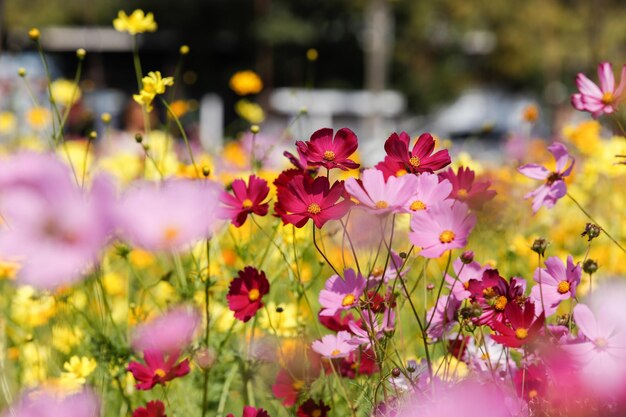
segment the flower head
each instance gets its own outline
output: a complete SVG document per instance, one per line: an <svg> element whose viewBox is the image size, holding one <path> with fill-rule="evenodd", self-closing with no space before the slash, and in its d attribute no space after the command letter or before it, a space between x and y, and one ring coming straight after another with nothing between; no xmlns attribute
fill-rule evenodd
<svg viewBox="0 0 626 417"><path fill-rule="evenodd" d="M358 206L376 214L383 214L404 212L411 203L408 203L415 197L418 183L418 178L413 175L407 175L400 177L389 177L385 179L383 172L377 169L371 168L363 171L360 182L353 178L346 179L346 190L351 195L359 202Z"/></svg>
<svg viewBox="0 0 626 417"><path fill-rule="evenodd" d="M343 128L337 131L333 139L333 130L329 128L324 128L318 130L312 134L310 140L306 142L301 141L297 141L296 144L298 151L306 160L309 166L321 166L329 169L338 168L343 170L356 169L360 165L349 158L356 150L358 146L357 136L349 128Z"/></svg>
<svg viewBox="0 0 626 417"><path fill-rule="evenodd" d="M249 214L256 214L260 216L264 216L268 213L269 203L264 202L270 191L266 181L251 174L248 180L248 184L242 179L233 180L232 187L233 194L223 192L220 197L220 201L226 206L223 212L227 218L231 219L231 223L237 227L241 227L245 222Z"/></svg>
<svg viewBox="0 0 626 417"><path fill-rule="evenodd" d="M12 405L9 411L1 415L4 417L56 417L60 416L69 417L96 417L100 415L100 406L97 397L90 390L84 390L77 393L66 396L59 396L57 392L45 390L26 391L17 403Z"/></svg>
<svg viewBox="0 0 626 417"><path fill-rule="evenodd" d="M411 151L409 149L411 138L406 132L401 132L400 135L394 133L385 141L385 150L387 154L383 162L376 165L376 168L382 171L387 179L390 176L401 176L407 173L419 173L426 172L430 173L443 168L451 163L451 159L447 150L441 150L433 153L435 146L435 141L430 133L425 133L419 136Z"/></svg>
<svg viewBox="0 0 626 417"><path fill-rule="evenodd" d="M490 326L495 322L499 322L506 321L505 312L507 304L523 302L526 285L526 281L514 277L508 282L500 275L497 269L485 269L480 280L470 280L468 287L472 300L480 305L482 312L481 316L475 321L481 325L486 324Z"/></svg>
<svg viewBox="0 0 626 417"><path fill-rule="evenodd" d="M312 349L324 357L330 359L343 358L348 356L352 352L357 349L358 345L350 343L352 337L348 331L341 331L334 335L329 335L323 336L321 340L317 340L312 343Z"/></svg>
<svg viewBox="0 0 626 417"><path fill-rule="evenodd" d="M499 321L495 321L491 323L492 328L500 334L490 336L493 340L506 346L516 348L532 341L539 333L545 321L545 313L542 312L539 317L535 318L535 304L530 300L526 300L523 309L518 303L508 303L505 308L505 313L509 326Z"/></svg>
<svg viewBox="0 0 626 417"><path fill-rule="evenodd" d="M243 71L239 71L232 75L229 82L230 88L238 95L243 96L253 94L257 94L263 90L263 83L258 74L250 70L245 70Z"/></svg>
<svg viewBox="0 0 626 417"><path fill-rule="evenodd" d="M169 353L181 351L189 345L193 339L194 334L200 322L200 318L198 312L194 309L184 306L180 306L169 311L149 322L141 324L133 330L132 341L132 345L135 350L140 351L157 350L165 353Z"/></svg>
<svg viewBox="0 0 626 417"><path fill-rule="evenodd" d="M492 184L488 181L475 182L475 173L471 169L460 166L456 172L451 168L443 172L438 174L441 180L446 179L451 182L452 188L450 198L466 203L471 209L480 209L488 201L494 198L496 194L496 190L490 190L489 187Z"/></svg>
<svg viewBox="0 0 626 417"><path fill-rule="evenodd" d="M539 307L544 306L547 316L555 312L561 301L571 298L576 296L576 289L581 280L582 268L581 264L574 264L571 254L567 259L567 266L557 257L550 257L545 260L546 269L538 268L535 270L534 279L537 283L531 290L531 297Z"/></svg>
<svg viewBox="0 0 626 417"><path fill-rule="evenodd" d="M157 26L152 13L145 14L143 10L135 9L129 17L124 11L118 11L118 17L113 21L113 25L116 30L120 32L127 32L132 35L147 32L156 32Z"/></svg>
<svg viewBox="0 0 626 417"><path fill-rule="evenodd" d="M147 111L152 111L152 102L156 96L165 93L166 87L175 85L173 77L162 77L159 71L154 72L149 72L148 75L142 78L142 88L139 94L133 95L133 99L139 104L145 107Z"/></svg>
<svg viewBox="0 0 626 417"><path fill-rule="evenodd" d="M552 172L546 168L537 164L527 164L520 167L518 171L529 178L546 181L545 183L535 190L525 195L524 199L533 198L532 208L535 214L543 205L548 208L552 208L558 200L566 194L567 188L564 180L571 172L574 165L574 160L568 152L566 146L556 142L547 147L556 160L556 170Z"/></svg>
<svg viewBox="0 0 626 417"><path fill-rule="evenodd" d="M188 358L178 363L179 356L177 352L166 354L157 350L146 350L144 354L145 365L135 361L131 362L127 368L132 374L137 382L136 388L140 390L149 390L158 384L164 385L173 379L187 375L190 371Z"/></svg>
<svg viewBox="0 0 626 417"><path fill-rule="evenodd" d="M132 417L167 417L165 413L165 406L161 401L157 400L155 401L149 401L145 407L139 407L132 412Z"/></svg>
<svg viewBox="0 0 626 417"><path fill-rule="evenodd" d="M299 407L296 414L299 417L327 417L327 413L332 409L321 400L317 402L311 398L302 403Z"/></svg>
<svg viewBox="0 0 626 417"><path fill-rule="evenodd" d="M262 297L269 292L270 285L263 271L260 271L253 267L247 266L243 270L238 272L238 277L233 279L230 284L229 291L226 297L228 301L229 309L234 312L234 317L244 322L249 321L263 305Z"/></svg>
<svg viewBox="0 0 626 417"><path fill-rule="evenodd" d="M428 173L423 173L417 176L416 187L414 195L407 201L405 208L407 212L416 212L422 210L427 210L431 207L440 203L447 199L450 195L452 191L452 184L446 179L441 180L437 175Z"/></svg>
<svg viewBox="0 0 626 417"><path fill-rule="evenodd" d="M447 251L454 249L466 247L468 237L476 222L476 217L469 213L467 205L458 202L454 204L443 202L433 207L427 211L416 212L413 216L411 222L411 231L409 234L409 238L412 243L421 248L420 255L429 258L437 258Z"/></svg>
<svg viewBox="0 0 626 417"><path fill-rule="evenodd" d="M344 272L344 279L336 275L331 276L327 281L324 289L320 291L319 297L319 301L323 309L320 313L320 316L334 316L338 311L350 309L358 304L360 296L362 295L366 285L366 281L359 272L359 275L353 269L346 269Z"/></svg>
<svg viewBox="0 0 626 417"><path fill-rule="evenodd" d="M579 73L576 78L576 82L579 92L573 95L571 99L572 104L577 110L586 111L592 114L594 118L598 117L605 113L608 114L614 113L623 99L624 88L626 85L626 65L622 66L621 79L620 83L616 88L612 65L608 62L603 62L598 65L598 74L600 82L599 87L583 74Z"/></svg>
<svg viewBox="0 0 626 417"><path fill-rule="evenodd" d="M449 286L452 294L457 300L461 301L471 296L471 292L469 290L470 280L475 280L480 281L485 270L478 262L474 261L468 263L464 263L461 258L457 258L453 263L453 268L456 275L456 278L446 274L445 278L447 286Z"/></svg>

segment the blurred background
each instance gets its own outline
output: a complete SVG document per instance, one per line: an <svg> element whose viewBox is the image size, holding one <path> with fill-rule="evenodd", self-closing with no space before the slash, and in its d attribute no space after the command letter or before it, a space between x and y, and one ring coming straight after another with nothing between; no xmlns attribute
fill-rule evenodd
<svg viewBox="0 0 626 417"><path fill-rule="evenodd" d="M176 78L177 107L192 137L207 147L217 147L253 124L260 123L265 133L279 132L306 110L294 139L305 139L316 128L351 126L367 149L378 149L391 130L406 130L414 135L427 130L496 159L501 144L513 134L548 136L573 119L585 117L574 113L569 102L576 72L584 72L596 81L596 64L604 59L616 63L616 72L626 53L626 8L621 0L529 0L513 3L508 0L159 0L89 0L0 0L0 111L24 112L29 100L16 75L20 67L26 68L34 90L45 91L44 73L33 42L26 36L30 26L42 29L41 43L51 62L53 78L74 79L77 47L87 49L80 85L83 96L76 106L78 136L93 128L102 129L101 113L110 112L115 128L132 130L132 94L138 92L132 58L132 39L128 34L116 32L111 23L120 9L129 13L138 8L153 13L159 30L138 36L143 72L159 70L166 76L174 75L180 58L179 47L184 44L191 47ZM241 70L253 70L263 82L259 93L239 94L232 88L231 76ZM526 131L528 118L535 118L531 132Z"/></svg>

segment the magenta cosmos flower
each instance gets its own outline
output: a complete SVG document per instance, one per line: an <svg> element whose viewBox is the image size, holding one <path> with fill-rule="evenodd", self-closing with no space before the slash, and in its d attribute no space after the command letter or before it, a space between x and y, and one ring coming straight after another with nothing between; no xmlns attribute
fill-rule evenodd
<svg viewBox="0 0 626 417"><path fill-rule="evenodd" d="M131 362L127 368L132 374L137 382L136 388L140 390L149 390L158 384L164 385L173 379L187 375L190 371L189 363L188 359L178 362L179 357L177 352L168 354L155 350L149 350L144 352L145 365L135 361Z"/></svg>
<svg viewBox="0 0 626 417"><path fill-rule="evenodd" d="M576 78L576 82L579 92L573 95L571 99L572 104L577 110L590 112L595 119L604 113L609 114L614 113L623 99L623 94L626 81L626 65L622 66L621 79L619 84L616 88L612 65L607 62L603 62L598 65L598 74L600 82L599 87L583 74L579 73Z"/></svg>
<svg viewBox="0 0 626 417"><path fill-rule="evenodd" d="M582 268L580 264L574 264L572 256L568 256L566 265L557 257L550 257L545 260L545 264L547 268L536 268L534 275L534 280L538 283L531 289L531 297L541 309L542 304L545 310L547 316L555 312L560 302L576 296L576 289L581 280Z"/></svg>
<svg viewBox="0 0 626 417"><path fill-rule="evenodd" d="M344 277L343 279L337 275L333 275L326 281L325 288L319 292L319 302L323 309L320 313L320 316L334 316L338 311L350 309L356 305L366 286L366 281L359 272L359 275L353 269L346 269L344 272Z"/></svg>
<svg viewBox="0 0 626 417"><path fill-rule="evenodd" d="M438 258L444 253L449 250L466 247L468 237L476 222L476 217L469 213L467 205L463 203L457 202L453 204L447 202L443 202L425 211L416 212L413 216L411 222L411 231L409 235L410 242L421 248L420 255L429 258Z"/></svg>
<svg viewBox="0 0 626 417"><path fill-rule="evenodd" d="M475 172L469 168L459 167L456 174L452 168L438 174L440 179L450 181L452 188L450 197L465 203L472 209L480 209L488 201L494 198L496 194L496 190L489 190L491 183L488 181L475 182Z"/></svg>
<svg viewBox="0 0 626 417"><path fill-rule="evenodd" d="M200 317L195 308L187 306L179 306L148 322L139 325L133 330L132 341L133 348L138 351L157 350L166 353L170 353L180 351L186 348L192 341L196 330L200 322Z"/></svg>
<svg viewBox="0 0 626 417"><path fill-rule="evenodd" d="M419 136L411 151L409 149L411 138L405 131L399 134L393 132L384 145L387 155L383 161L376 165L376 168L380 170L384 173L385 178L392 176L401 176L407 173L419 173L426 172L430 173L443 168L451 163L451 159L447 150L441 150L433 153L435 146L435 141L430 133L425 133Z"/></svg>
<svg viewBox="0 0 626 417"><path fill-rule="evenodd" d="M359 347L350 343L352 337L350 333L346 331L341 331L334 335L325 335L321 340L317 340L312 343L312 349L324 357L331 359L342 358L347 357L350 353Z"/></svg>
<svg viewBox="0 0 626 417"><path fill-rule="evenodd" d="M269 413L265 410L261 408L257 408L249 406L244 406L242 417L270 417ZM226 416L229 417L233 417L235 416L231 413Z"/></svg>
<svg viewBox="0 0 626 417"><path fill-rule="evenodd" d="M225 207L222 211L226 218L231 220L231 223L237 227L241 227L245 222L249 214L255 214L260 216L264 216L268 213L269 203L264 201L267 197L270 191L266 181L251 174L247 185L243 179L237 179L232 182L232 188L233 194L226 192L222 192L220 196L220 200Z"/></svg>
<svg viewBox="0 0 626 417"><path fill-rule="evenodd" d="M111 182L105 177L96 177L90 191L84 191L77 186L69 167L52 154L21 153L0 161L0 211L3 225L0 229L0 256L5 260L18 262L20 266L17 277L18 282L46 290L74 283L83 277L90 266L97 262L113 231L114 190Z"/></svg>
<svg viewBox="0 0 626 417"><path fill-rule="evenodd" d="M530 300L526 300L523 310L516 302L507 303L505 310L505 314L508 324L507 326L501 321L495 321L491 323L491 327L500 334L492 335L491 339L508 347L518 348L532 341L538 336L545 321L545 315L543 312L535 319L535 304Z"/></svg>
<svg viewBox="0 0 626 417"><path fill-rule="evenodd" d="M118 220L122 237L129 240L134 245L153 251L171 251L180 250L200 239L205 239L211 236L214 226L220 217L220 209L218 203L218 198L221 188L217 184L207 180L200 181L186 180L172 180L160 184L142 183L139 187L129 190L122 199L118 208Z"/></svg>
<svg viewBox="0 0 626 417"><path fill-rule="evenodd" d="M363 171L360 181L353 178L346 179L345 187L348 193L354 197L359 202L358 206L376 214L383 214L404 212L409 200L414 197L416 193L418 178L413 175L406 175L399 177L389 177L386 181L382 171L371 168Z"/></svg>
<svg viewBox="0 0 626 417"><path fill-rule="evenodd" d="M133 411L132 417L167 417L165 413L165 406L161 401L157 400L155 401L149 401L145 407L139 407Z"/></svg>
<svg viewBox="0 0 626 417"><path fill-rule="evenodd" d="M556 171L552 172L546 168L537 164L527 164L520 167L518 171L529 178L546 181L545 183L535 190L528 193L523 197L526 199L533 198L532 209L535 214L543 205L548 208L552 208L558 200L564 196L567 192L567 187L564 180L572 171L574 164L574 158L569 154L565 145L556 142L547 147L556 161Z"/></svg>
<svg viewBox="0 0 626 417"><path fill-rule="evenodd" d="M309 142L296 141L297 150L307 162L308 166L322 166L328 169L339 168L343 170L356 169L361 165L348 158L356 151L358 144L357 136L349 128L343 128L337 131L333 140L333 130L329 128L322 128L313 133Z"/></svg>
<svg viewBox="0 0 626 417"><path fill-rule="evenodd" d="M100 407L99 402L95 394L88 390L84 390L75 394L65 395L59 395L59 392L55 390L35 390L25 392L17 403L12 405L2 416L7 417L96 417L100 415Z"/></svg>
<svg viewBox="0 0 626 417"><path fill-rule="evenodd" d="M264 272L252 267L248 266L243 270L238 272L238 277L233 279L230 284L229 291L226 297L228 301L229 309L235 313L234 317L244 322L249 321L263 305L262 297L269 292L270 286Z"/></svg>
<svg viewBox="0 0 626 417"><path fill-rule="evenodd" d="M417 176L417 182L415 192L407 202L404 209L409 212L414 212L422 210L426 210L430 207L439 204L448 198L452 191L452 185L447 179L441 180L434 174L424 173Z"/></svg>
<svg viewBox="0 0 626 417"><path fill-rule="evenodd" d="M453 263L453 269L456 275L456 278L446 274L445 278L447 286L450 288L451 293L457 300L461 301L471 296L473 294L469 291L470 281L471 280L481 281L484 272L487 268L481 266L478 262L473 261L467 264L463 262L461 258L457 258Z"/></svg>
<svg viewBox="0 0 626 417"><path fill-rule="evenodd" d="M318 177L313 180L300 174L295 176L285 185L277 188L277 201L274 208L277 216L281 217L284 224L292 224L296 227L301 228L311 219L319 229L328 221L341 219L347 212L353 203L347 199L342 199L344 188L343 182L337 181L331 187L327 177L323 176Z"/></svg>

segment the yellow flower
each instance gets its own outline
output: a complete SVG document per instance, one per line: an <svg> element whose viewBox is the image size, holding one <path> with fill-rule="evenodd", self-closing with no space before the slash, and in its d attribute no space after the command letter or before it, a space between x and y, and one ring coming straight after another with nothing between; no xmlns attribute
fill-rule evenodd
<svg viewBox="0 0 626 417"><path fill-rule="evenodd" d="M81 340L82 342L83 335L82 331L78 328L63 327L55 326L52 330L52 346L61 353L68 354L72 348L80 344Z"/></svg>
<svg viewBox="0 0 626 417"><path fill-rule="evenodd" d="M65 362L63 368L64 366L65 371L62 375L73 378L83 385L86 381L86 379L97 367L97 362L92 358L72 356L69 361Z"/></svg>
<svg viewBox="0 0 626 417"><path fill-rule="evenodd" d="M130 253L128 258L130 262L133 266L137 268L142 269L149 267L153 265L155 260L153 254L147 251L138 248L134 248Z"/></svg>
<svg viewBox="0 0 626 417"><path fill-rule="evenodd" d="M72 81L65 79L58 79L51 83L51 91L52 97L55 102L64 106L70 106L77 102L81 98L82 94L80 89L78 85Z"/></svg>
<svg viewBox="0 0 626 417"><path fill-rule="evenodd" d="M133 99L139 104L145 107L147 111L152 111L152 103L156 95L163 94L168 86L172 86L174 83L173 77L165 77L164 79L159 71L152 71L142 78L142 90L137 94L133 95Z"/></svg>
<svg viewBox="0 0 626 417"><path fill-rule="evenodd" d="M16 274L20 267L20 264L15 262L7 261L0 259L0 279L11 279L11 280L15 278Z"/></svg>
<svg viewBox="0 0 626 417"><path fill-rule="evenodd" d="M297 306L292 303L278 306L274 301L267 303L267 309L260 313L259 318L259 325L271 334L275 334L282 337L296 337L299 323L298 317L299 317Z"/></svg>
<svg viewBox="0 0 626 417"><path fill-rule="evenodd" d="M15 295L12 299L12 318L19 324L28 327L37 327L46 324L56 311L55 299L51 295L38 294L33 287L27 286L20 286L16 291Z"/></svg>
<svg viewBox="0 0 626 417"><path fill-rule="evenodd" d="M263 110L261 106L246 99L243 99L238 101L235 105L235 110L238 115L247 121L251 123L256 124L261 123L265 119L265 115Z"/></svg>
<svg viewBox="0 0 626 417"><path fill-rule="evenodd" d="M229 85L231 89L238 95L243 96L251 94L258 94L263 88L263 83L261 79L254 71L248 70L236 72L230 79Z"/></svg>
<svg viewBox="0 0 626 417"><path fill-rule="evenodd" d="M124 11L118 11L118 17L113 21L113 25L116 30L120 32L127 32L132 35L135 35L139 33L150 32L154 32L157 28L157 24L154 20L154 17L152 13L144 14L144 10L135 9L129 17Z"/></svg>
<svg viewBox="0 0 626 417"><path fill-rule="evenodd" d="M4 112L0 112L0 134L12 134L17 126L17 118L14 113L6 111Z"/></svg>
<svg viewBox="0 0 626 417"><path fill-rule="evenodd" d="M41 107L35 107L28 110L26 114L26 119L29 125L34 129L39 130L43 129L50 123L51 117L49 110L45 108Z"/></svg>
<svg viewBox="0 0 626 417"><path fill-rule="evenodd" d="M563 130L563 134L567 140L574 144L583 154L588 155L593 154L601 145L601 139L600 135L601 131L601 124L595 120L590 120L581 123L575 126L566 126Z"/></svg>
<svg viewBox="0 0 626 417"><path fill-rule="evenodd" d="M170 107L172 111L177 118L181 118L183 116L189 111L189 104L184 100L176 100L170 104Z"/></svg>

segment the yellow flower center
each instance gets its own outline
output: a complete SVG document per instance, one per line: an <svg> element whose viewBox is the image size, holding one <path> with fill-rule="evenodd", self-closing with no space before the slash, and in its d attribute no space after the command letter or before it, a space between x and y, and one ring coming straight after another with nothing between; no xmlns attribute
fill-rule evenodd
<svg viewBox="0 0 626 417"><path fill-rule="evenodd" d="M612 104L614 100L614 97L612 92L608 92L608 91L604 93L601 99L602 103L606 105Z"/></svg>
<svg viewBox="0 0 626 417"><path fill-rule="evenodd" d="M449 230L445 230L440 234L439 239L441 243L448 243L452 242L455 238L455 234L453 231Z"/></svg>
<svg viewBox="0 0 626 417"><path fill-rule="evenodd" d="M316 203L311 203L308 207L307 209L308 213L313 214L319 214L321 211L321 207Z"/></svg>
<svg viewBox="0 0 626 417"><path fill-rule="evenodd" d="M468 195L468 191L465 189L459 189L457 192L457 198L461 200L463 200L467 199Z"/></svg>
<svg viewBox="0 0 626 417"><path fill-rule="evenodd" d="M251 302L258 300L260 297L260 293L258 289L254 288L250 290L248 295L249 301L253 301Z"/></svg>
<svg viewBox="0 0 626 417"><path fill-rule="evenodd" d="M372 276L377 277L378 277L382 276L384 271L382 267L376 266L372 271Z"/></svg>
<svg viewBox="0 0 626 417"><path fill-rule="evenodd" d="M425 204L421 201L419 200L415 200L410 206L410 210L415 211L424 210L427 208Z"/></svg>
<svg viewBox="0 0 626 417"><path fill-rule="evenodd" d="M570 291L570 283L566 281L560 281L557 287L557 291L561 294L564 294Z"/></svg>
<svg viewBox="0 0 626 417"><path fill-rule="evenodd" d="M253 202L249 199L245 199L242 203L242 208L246 209L250 209L253 205Z"/></svg>
<svg viewBox="0 0 626 417"><path fill-rule="evenodd" d="M342 302L342 306L346 307L349 306L353 305L355 301L355 296L352 294L348 294L343 298Z"/></svg>
<svg viewBox="0 0 626 417"><path fill-rule="evenodd" d="M417 156L412 156L409 160L410 165L416 168L419 166L421 161L420 160Z"/></svg>
<svg viewBox="0 0 626 417"><path fill-rule="evenodd" d="M154 376L157 376L161 378L165 377L166 373L163 369L159 368L157 368L154 372Z"/></svg>
<svg viewBox="0 0 626 417"><path fill-rule="evenodd" d="M292 383L292 388L297 391L299 391L303 389L305 385L305 382L301 380L297 379Z"/></svg>
<svg viewBox="0 0 626 417"><path fill-rule="evenodd" d="M606 348L608 345L608 341L604 338L602 337L594 339L595 346L601 349Z"/></svg>
<svg viewBox="0 0 626 417"><path fill-rule="evenodd" d="M338 355L342 352L340 350L336 349L335 349L331 352L331 356L333 356L333 357Z"/></svg>
<svg viewBox="0 0 626 417"><path fill-rule="evenodd" d="M528 396L531 400L532 399L538 396L538 391L536 389L532 389L528 392Z"/></svg>
<svg viewBox="0 0 626 417"><path fill-rule="evenodd" d="M528 337L528 330L524 328L519 328L515 330L515 334L516 338L522 340Z"/></svg>
<svg viewBox="0 0 626 417"><path fill-rule="evenodd" d="M332 151L329 150L325 151L323 156L326 161L333 161L335 158L335 153Z"/></svg>
<svg viewBox="0 0 626 417"><path fill-rule="evenodd" d="M388 208L389 205L388 204L386 201L381 200L376 202L375 205L377 209L383 209Z"/></svg>
<svg viewBox="0 0 626 417"><path fill-rule="evenodd" d="M465 290L468 290L469 289L469 285L470 285L469 281L467 281L463 283L463 286Z"/></svg>
<svg viewBox="0 0 626 417"><path fill-rule="evenodd" d="M504 311L505 308L508 302L507 298L504 296L498 296L495 301L494 306L495 309L499 311Z"/></svg>
<svg viewBox="0 0 626 417"><path fill-rule="evenodd" d="M321 410L317 409L316 409L311 413L312 417L321 417L322 413Z"/></svg>
<svg viewBox="0 0 626 417"><path fill-rule="evenodd" d="M492 288L494 287L488 287L484 289L483 290L483 296L486 298L490 298L494 296L495 296L495 290Z"/></svg>
<svg viewBox="0 0 626 417"><path fill-rule="evenodd" d="M167 227L164 231L163 235L165 242L171 243L172 242L178 237L179 233L178 229L174 227Z"/></svg>
<svg viewBox="0 0 626 417"><path fill-rule="evenodd" d="M407 174L408 172L404 169L400 169L396 172L396 176L399 177Z"/></svg>

